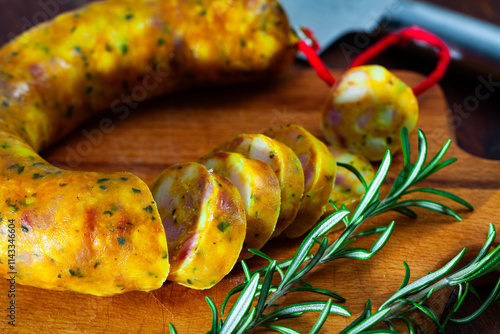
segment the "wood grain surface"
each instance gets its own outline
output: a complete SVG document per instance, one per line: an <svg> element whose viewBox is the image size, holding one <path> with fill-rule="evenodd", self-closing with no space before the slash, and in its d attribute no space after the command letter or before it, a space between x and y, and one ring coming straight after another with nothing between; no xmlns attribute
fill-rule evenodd
<svg viewBox="0 0 500 334"><path fill-rule="evenodd" d="M267 126L291 123L299 124L321 138L320 111L329 90L313 71L296 69L274 81L230 87L216 87L183 92L140 104L126 116L106 110L42 155L51 163L73 170L131 171L149 184L161 170L174 163L195 160L221 141L240 133L254 133ZM330 316L323 333L336 333L356 318L369 298L376 308L399 287L404 275L403 260L410 265L413 280L439 268L465 247L469 259L476 255L486 238L489 222L498 225L500 193L499 162L477 158L465 153L453 143L447 156L460 158L457 162L432 177L421 185L450 191L469 201L476 209L470 212L453 203L446 202L463 216L463 222L432 212L418 211L420 217L415 220L396 214L387 214L366 223L366 228L396 222L396 228L389 242L375 257L368 261L340 260L323 265L308 275L306 280L318 287L329 288L348 298L344 304L354 315L349 318ZM168 333L168 324L173 323L180 333L205 333L210 327L211 315L204 296L210 296L219 308L228 291L244 279L239 265L219 284L210 290L196 291L168 282L159 290L148 292L133 292L111 297L97 297L80 294L52 291L16 285L16 328L7 325L8 282L0 280L0 307L3 319L0 323L0 333ZM446 107L442 93L436 86L419 97L420 111L419 127L424 130L428 139L430 154L435 153L448 138L452 137L444 114ZM271 240L263 250L277 260L283 260L292 256L300 244L300 240ZM287 324L302 332L308 332L317 315L302 317ZM396 71L398 75L411 86L423 79L415 73ZM283 299L284 304L318 298L307 294L294 294ZM436 294L433 305L442 310L451 291ZM388 179L394 178L401 164L401 154L396 154ZM375 240L371 237L358 239L357 246L368 247ZM258 259L250 259L248 263L252 270L266 264ZM111 120L111 126L104 128L100 125L103 119ZM497 272L483 282L490 283L499 276ZM416 135L411 137L412 149L416 149ZM332 239L338 236L337 232L330 235Z"/></svg>

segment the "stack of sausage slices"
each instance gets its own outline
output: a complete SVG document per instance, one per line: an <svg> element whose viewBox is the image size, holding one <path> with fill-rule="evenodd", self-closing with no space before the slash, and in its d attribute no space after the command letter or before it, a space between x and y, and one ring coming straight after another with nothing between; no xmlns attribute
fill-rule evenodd
<svg viewBox="0 0 500 334"><path fill-rule="evenodd" d="M362 194L364 189L355 176L341 167L337 175L336 159L351 164L358 168L369 181L373 178L373 168L365 158L337 148L329 148L305 129L296 125L284 125L266 129L260 134L241 134L217 146L209 153L195 162L174 165L164 170L153 183L152 190L165 229L169 251L170 269L168 280L196 289L205 289L213 286L229 273L237 261L250 258L253 254L248 249L260 249L270 239L276 237L297 238L309 231L322 216L334 210L330 200L337 205L354 203Z"/></svg>

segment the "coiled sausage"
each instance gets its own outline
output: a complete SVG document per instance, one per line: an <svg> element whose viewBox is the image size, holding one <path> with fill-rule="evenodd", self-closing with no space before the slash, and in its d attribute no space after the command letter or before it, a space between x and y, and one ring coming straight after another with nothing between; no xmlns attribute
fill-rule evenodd
<svg viewBox="0 0 500 334"><path fill-rule="evenodd" d="M268 77L283 72L292 63L296 48L296 36L290 31L285 13L275 0L227 1L110 0L92 4L75 11L61 15L28 31L0 50L0 205L2 221L0 228L0 244L6 245L9 239L8 221L14 224L17 240L17 283L50 289L65 290L102 295L110 295L132 290L149 290L161 287L168 273L168 259L166 239L156 205L148 188L140 179L129 173L110 174L64 171L52 166L41 158L37 153L65 135L93 114L104 109L120 110L118 102L131 103L195 85L228 83ZM0 249L0 275L9 276L7 246Z"/></svg>

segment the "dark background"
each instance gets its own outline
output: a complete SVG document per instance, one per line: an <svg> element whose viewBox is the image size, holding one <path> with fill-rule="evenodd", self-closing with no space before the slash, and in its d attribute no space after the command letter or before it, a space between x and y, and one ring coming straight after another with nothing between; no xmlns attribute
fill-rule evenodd
<svg viewBox="0 0 500 334"><path fill-rule="evenodd" d="M467 152L484 158L500 160L500 89L496 89L487 99L483 100L465 117L456 117L462 121L451 126L456 142ZM0 46L31 26L56 15L61 12L78 7L90 1L86 0L0 0ZM448 72L440 83L448 102L450 118L455 114L460 112L456 106L463 106L467 97L474 96L476 88L480 82L478 78L500 72L500 64L496 64L495 68L471 68L471 64L456 62L452 62ZM372 62L394 69L407 69L425 74L429 74L435 66L436 58L430 50L424 50L414 45L410 45L404 48L398 47L392 47ZM428 0L427 2L435 4L500 26L500 0ZM471 324L458 326L452 325L447 327L447 333L500 333L500 307L499 303ZM345 68L349 65L345 55L341 51L339 47L340 43L355 45L356 33L346 35L326 50L322 57L328 67ZM479 305L474 298L469 298L465 303L462 316L472 312ZM491 288L490 286L478 287L480 294L484 297ZM382 33L371 37L371 44L384 35ZM308 65L298 60L294 66L306 66ZM500 77L495 74L493 81L500 82Z"/></svg>

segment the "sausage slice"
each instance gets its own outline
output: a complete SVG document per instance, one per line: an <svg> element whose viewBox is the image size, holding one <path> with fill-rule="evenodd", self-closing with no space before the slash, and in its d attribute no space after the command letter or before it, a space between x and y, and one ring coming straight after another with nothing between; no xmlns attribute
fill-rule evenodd
<svg viewBox="0 0 500 334"><path fill-rule="evenodd" d="M242 254L240 255L240 259L245 259L250 258L253 254L247 250L248 248L259 249L268 241L274 231L280 210L280 190L279 183L272 169L265 163L259 160L246 158L242 155L237 153L223 152L217 152L219 153L209 154L198 161L214 172L227 178L233 182L240 192L244 205L246 214L247 228L246 237Z"/></svg>
<svg viewBox="0 0 500 334"><path fill-rule="evenodd" d="M299 237L313 227L324 211L334 184L336 173L336 163L334 158L325 145L305 129L297 125L281 125L264 130L262 133L283 143L290 147L296 154L301 162L304 173L304 193L299 211L294 221L281 235L291 238Z"/></svg>
<svg viewBox="0 0 500 334"><path fill-rule="evenodd" d="M261 134L240 134L215 147L212 152L226 151L239 153L254 159L258 159L266 163L271 167L278 179L281 190L281 207L280 212L272 238L280 235L294 220L300 207L300 203L304 189L304 176L301 164L297 156L289 147L278 141Z"/></svg>
<svg viewBox="0 0 500 334"><path fill-rule="evenodd" d="M152 190L166 233L171 269L167 279L188 287L196 289L206 289L212 287L228 274L235 264L242 248L245 237L246 224L243 203L236 187L228 180L214 173L210 172L203 165L193 162L171 166L164 170L155 180L152 186Z"/></svg>

